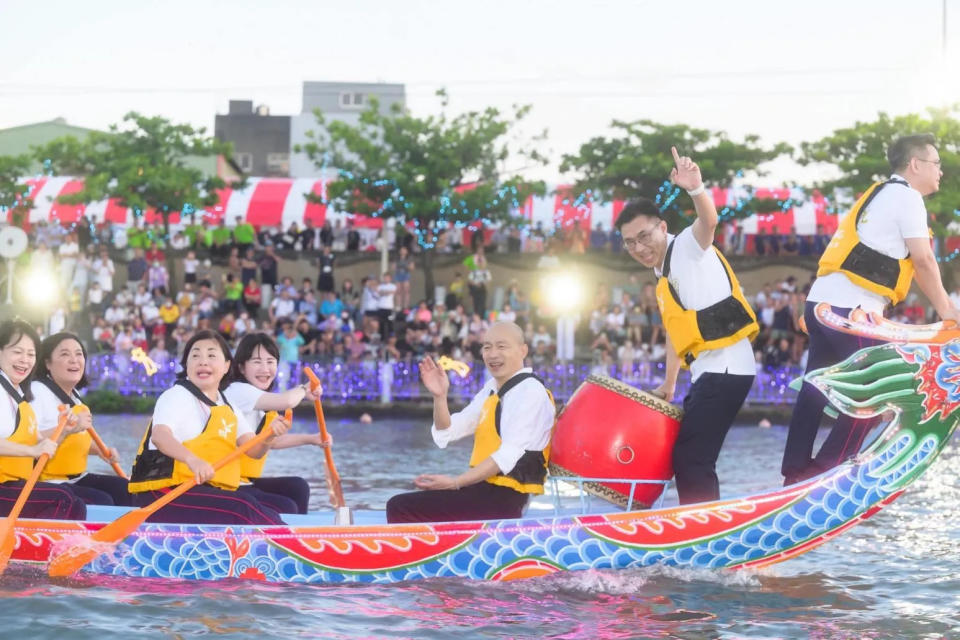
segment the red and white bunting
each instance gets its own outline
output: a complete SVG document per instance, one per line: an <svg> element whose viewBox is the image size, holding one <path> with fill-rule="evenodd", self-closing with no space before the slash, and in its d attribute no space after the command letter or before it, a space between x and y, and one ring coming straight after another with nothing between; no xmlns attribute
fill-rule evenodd
<svg viewBox="0 0 960 640"><path fill-rule="evenodd" d="M306 220L318 227L329 221L351 221L360 228L380 229L384 221L380 219L338 211L333 206L307 201L306 193L325 194L325 181L311 178L248 178L246 189L238 190L228 188L218 191L219 202L202 213L206 222L216 224L222 220L234 227L238 218L256 226L287 227L294 222L302 225ZM579 199L573 194L571 185L556 185L543 197L531 197L515 212L533 224L540 223L545 230L560 226L567 228L577 225L590 230L600 224L605 231L610 229L625 203L621 200L605 203L594 202L588 198ZM781 211L753 216L735 222L749 236L762 230L768 234L789 234L794 227L799 235L813 235L821 225L826 233L834 233L839 217L827 212L827 201L819 192L805 193L798 189L757 189L755 197L794 201L793 206ZM129 224L133 221L133 213L112 200L82 205L68 205L57 202L58 197L78 192L82 187L82 180L69 177L35 177L27 180L34 203L29 215L31 224L43 220L71 225L85 214L94 222ZM736 187L710 189L717 207L737 207L739 202L748 197L746 190ZM144 218L151 223L159 220L155 211L144 211ZM180 223L179 214L173 214L171 222Z"/></svg>

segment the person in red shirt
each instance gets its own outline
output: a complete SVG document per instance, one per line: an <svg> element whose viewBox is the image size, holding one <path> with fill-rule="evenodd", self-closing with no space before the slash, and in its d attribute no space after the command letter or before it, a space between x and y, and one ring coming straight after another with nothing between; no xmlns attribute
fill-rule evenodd
<svg viewBox="0 0 960 640"><path fill-rule="evenodd" d="M162 263L165 261L165 254L158 246L155 242L150 245L150 249L146 252L145 257L147 263L152 265L155 261Z"/></svg>

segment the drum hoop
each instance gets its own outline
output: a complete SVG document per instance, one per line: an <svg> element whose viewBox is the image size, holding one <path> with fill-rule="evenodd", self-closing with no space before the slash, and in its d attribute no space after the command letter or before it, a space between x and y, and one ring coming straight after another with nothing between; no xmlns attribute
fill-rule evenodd
<svg viewBox="0 0 960 640"><path fill-rule="evenodd" d="M626 510L629 502L629 496L618 492L602 484L590 481L580 483L586 492L609 502ZM552 461L548 464L550 475L560 479L567 477L575 478L579 476ZM650 504L634 499L633 509L650 509Z"/></svg>
<svg viewBox="0 0 960 640"><path fill-rule="evenodd" d="M649 393L607 376L589 374L585 380L585 383L589 382L644 405L678 421L682 420L683 414L682 409L668 402Z"/></svg>

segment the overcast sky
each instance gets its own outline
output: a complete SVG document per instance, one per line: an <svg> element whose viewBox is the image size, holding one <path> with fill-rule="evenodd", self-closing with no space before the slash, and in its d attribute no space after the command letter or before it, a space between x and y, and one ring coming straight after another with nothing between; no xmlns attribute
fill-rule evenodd
<svg viewBox="0 0 960 640"><path fill-rule="evenodd" d="M556 156L605 131L610 120L648 118L725 130L736 137L752 131L768 142L812 140L884 110L894 115L960 100L960 0L948 0L948 50L942 53L943 0L806 1L786 3L767 0L711 1L459 1L354 0L339 2L281 0L259 1L168 0L164 2L0 0L0 128L63 117L71 124L104 129L131 109L212 128L215 113L225 113L229 99L252 99L278 115L300 112L302 80L404 82L410 110L421 115L438 109L434 90L446 86L456 110L531 103L530 130L549 129L548 149ZM787 165L775 167L772 179L804 178ZM533 176L557 181L556 165Z"/></svg>

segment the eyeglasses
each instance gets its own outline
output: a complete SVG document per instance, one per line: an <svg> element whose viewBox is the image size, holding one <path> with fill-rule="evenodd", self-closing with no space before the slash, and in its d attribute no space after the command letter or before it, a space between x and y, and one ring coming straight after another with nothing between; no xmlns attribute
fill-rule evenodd
<svg viewBox="0 0 960 640"><path fill-rule="evenodd" d="M915 158L919 161L922 162L930 163L936 165L939 169L942 165L942 161L941 159L935 160L928 160L919 158Z"/></svg>
<svg viewBox="0 0 960 640"><path fill-rule="evenodd" d="M622 242L623 247L629 250L633 250L638 244L650 244L653 238L653 232L658 226L654 226L644 231L642 231L632 238L624 238Z"/></svg>

